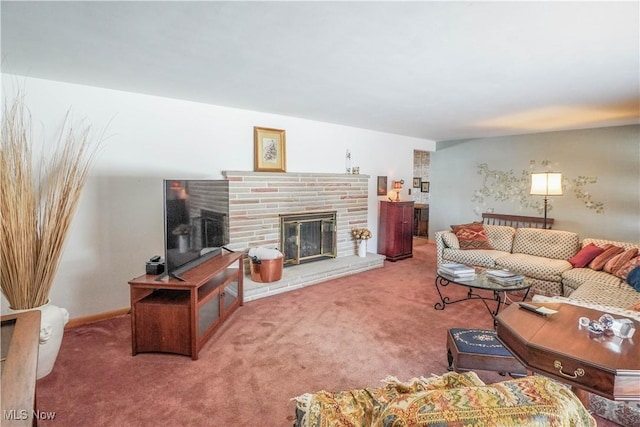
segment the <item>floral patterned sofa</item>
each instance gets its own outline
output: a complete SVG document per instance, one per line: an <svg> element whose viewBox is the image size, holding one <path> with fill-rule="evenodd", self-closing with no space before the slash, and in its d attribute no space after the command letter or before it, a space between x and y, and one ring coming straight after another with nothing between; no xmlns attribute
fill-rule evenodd
<svg viewBox="0 0 640 427"><path fill-rule="evenodd" d="M294 427L351 426L405 426L486 425L518 426L527 425L564 426L596 426L595 419L589 414L576 396L565 386L541 376L532 376L485 385L473 371L462 373L451 372L427 379L421 378L402 383L394 378L387 378L385 387L334 392L320 391L316 393L307 393L293 399L296 403Z"/></svg>

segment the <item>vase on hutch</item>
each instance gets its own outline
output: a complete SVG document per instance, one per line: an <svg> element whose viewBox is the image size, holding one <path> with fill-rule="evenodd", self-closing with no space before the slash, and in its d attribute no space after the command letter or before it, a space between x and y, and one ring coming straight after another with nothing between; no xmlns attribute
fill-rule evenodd
<svg viewBox="0 0 640 427"><path fill-rule="evenodd" d="M358 256L361 257L366 257L367 251L367 247L366 243L367 241L363 239L364 240L360 240L358 246Z"/></svg>
<svg viewBox="0 0 640 427"><path fill-rule="evenodd" d="M65 327L69 319L69 314L67 310L54 305L48 301L44 305L28 309L16 310L9 308L8 313L21 313L29 311L38 310L41 312L37 371L36 375L37 379L47 376L52 371L60 349Z"/></svg>

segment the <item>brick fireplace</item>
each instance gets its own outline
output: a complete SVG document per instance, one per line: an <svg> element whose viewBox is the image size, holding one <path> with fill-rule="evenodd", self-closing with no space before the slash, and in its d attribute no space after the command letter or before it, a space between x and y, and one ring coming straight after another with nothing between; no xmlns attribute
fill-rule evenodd
<svg viewBox="0 0 640 427"><path fill-rule="evenodd" d="M351 234L351 229L357 227L366 227L368 219L368 175L355 175L324 173L280 173L233 171L222 171L223 176L229 181L229 221L230 243L228 247L233 250L245 250L252 247L261 246L280 249L280 215L293 214L308 214L331 211L336 213L336 227L335 246L337 258L354 255L356 251L356 246Z"/></svg>

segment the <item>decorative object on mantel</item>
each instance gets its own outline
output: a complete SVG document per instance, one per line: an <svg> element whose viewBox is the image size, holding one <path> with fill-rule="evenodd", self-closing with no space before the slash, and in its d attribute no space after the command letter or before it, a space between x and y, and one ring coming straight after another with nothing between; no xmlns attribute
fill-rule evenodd
<svg viewBox="0 0 640 427"><path fill-rule="evenodd" d="M347 174L351 174L352 173L351 164L351 155L350 150L347 149L346 152L346 172Z"/></svg>
<svg viewBox="0 0 640 427"><path fill-rule="evenodd" d="M366 228L356 228L352 229L352 234L358 243L358 257L366 257L367 250L366 241L372 237L372 233L369 229L365 227Z"/></svg>
<svg viewBox="0 0 640 427"><path fill-rule="evenodd" d="M386 196L387 194L387 177L385 176L378 176L377 179L377 195L380 196Z"/></svg>
<svg viewBox="0 0 640 427"><path fill-rule="evenodd" d="M94 144L90 135L90 126L82 123L70 124L70 112L66 114L56 141L36 146L32 140L30 115L23 101L23 95L19 92L12 101L5 100L2 122L0 162L0 215L2 219L0 237L0 283L2 292L10 306L10 311L41 310L40 341L37 378L42 378L51 372L60 347L65 325L68 321L68 311L52 305L49 300L49 294L61 256L67 234L92 162L103 138ZM33 153L34 149L41 154L36 159Z"/></svg>
<svg viewBox="0 0 640 427"><path fill-rule="evenodd" d="M286 172L285 130L268 128L254 127L254 171L259 172Z"/></svg>

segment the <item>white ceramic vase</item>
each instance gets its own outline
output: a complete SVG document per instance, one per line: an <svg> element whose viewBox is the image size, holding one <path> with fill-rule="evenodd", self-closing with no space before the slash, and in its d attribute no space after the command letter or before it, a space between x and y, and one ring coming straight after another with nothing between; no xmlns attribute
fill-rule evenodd
<svg viewBox="0 0 640 427"><path fill-rule="evenodd" d="M31 309L17 310L9 309L8 311L12 313L18 313L36 310L41 310L40 338L37 371L37 379L42 378L51 373L59 352L64 332L64 327L69 319L69 314L67 310L53 305L48 301L45 305Z"/></svg>
<svg viewBox="0 0 640 427"><path fill-rule="evenodd" d="M359 241L358 250L358 256L361 257L366 257L367 251L367 249L366 240L361 240Z"/></svg>

